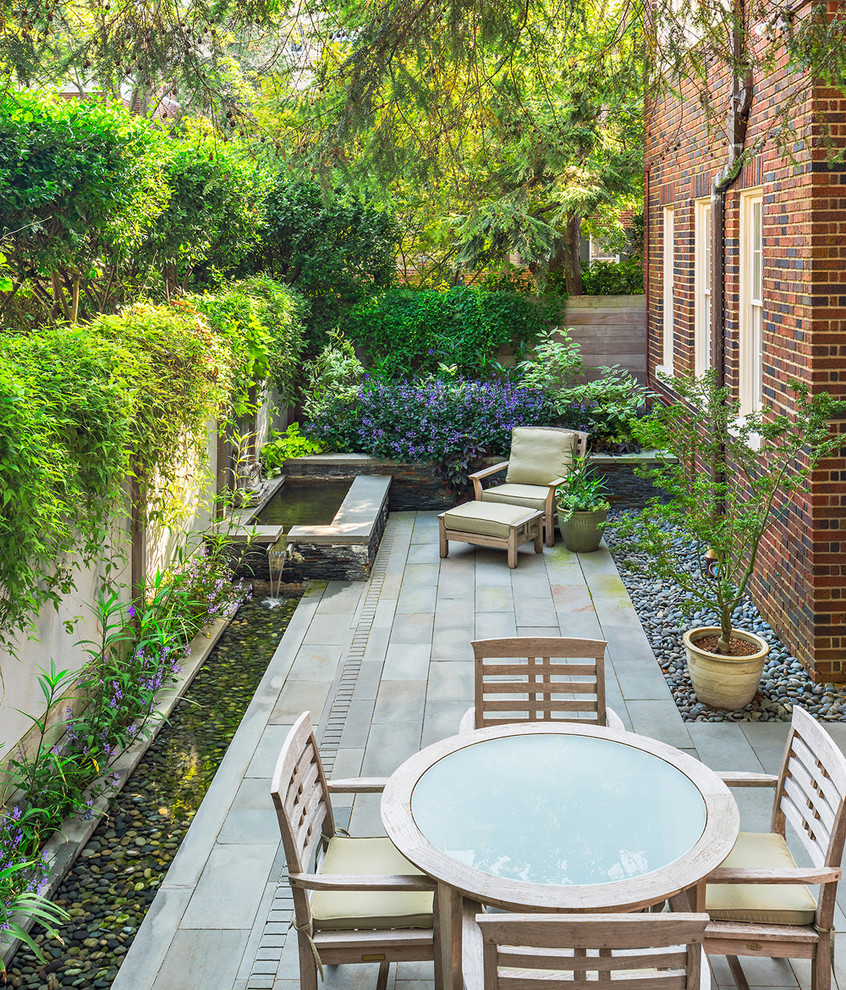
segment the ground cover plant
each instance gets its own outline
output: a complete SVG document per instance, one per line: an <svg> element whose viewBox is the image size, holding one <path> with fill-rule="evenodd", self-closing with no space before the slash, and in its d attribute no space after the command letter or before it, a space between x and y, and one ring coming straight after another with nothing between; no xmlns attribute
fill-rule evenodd
<svg viewBox="0 0 846 990"><path fill-rule="evenodd" d="M49 871L41 856L42 846L69 816L90 817L97 798L109 792L119 781L108 770L117 756L137 739L149 734L157 719L156 700L158 689L176 680L188 653L188 643L196 632L217 619L230 616L250 594L243 582L233 582L235 563L226 549L225 533L198 534L183 546L169 570L157 573L145 599L127 605L119 588L104 586L92 608L98 640L83 643L88 659L81 670L59 670L53 662L37 676L44 702L42 715L30 716L35 734L5 766L5 801L0 813L0 934L5 928L22 937L23 931L10 920L16 914L32 917L51 926L61 921L61 913L35 893ZM23 940L35 950L33 942L27 935Z"/></svg>

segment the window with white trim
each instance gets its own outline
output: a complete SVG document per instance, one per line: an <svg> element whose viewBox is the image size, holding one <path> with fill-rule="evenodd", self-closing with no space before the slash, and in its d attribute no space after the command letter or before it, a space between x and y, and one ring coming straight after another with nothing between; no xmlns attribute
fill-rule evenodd
<svg viewBox="0 0 846 990"><path fill-rule="evenodd" d="M763 344L763 256L762 217L763 195L761 188L742 192L740 203L740 313L739 329L740 412L744 414L761 409L763 403L762 388Z"/></svg>
<svg viewBox="0 0 846 990"><path fill-rule="evenodd" d="M695 204L695 244L694 277L695 316L694 325L694 346L695 374L700 375L711 366L711 204L709 198L697 200Z"/></svg>
<svg viewBox="0 0 846 990"><path fill-rule="evenodd" d="M663 346L662 363L658 370L668 375L673 375L674 301L674 264L675 260L674 239L674 207L665 205L663 212Z"/></svg>

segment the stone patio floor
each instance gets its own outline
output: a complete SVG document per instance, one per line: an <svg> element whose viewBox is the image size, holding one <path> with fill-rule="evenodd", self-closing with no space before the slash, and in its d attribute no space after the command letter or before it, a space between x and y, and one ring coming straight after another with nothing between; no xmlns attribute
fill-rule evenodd
<svg viewBox="0 0 846 990"><path fill-rule="evenodd" d="M778 772L787 723L683 723L611 558L604 547L594 554L572 555L560 543L536 556L528 543L520 552L518 568L509 571L504 552L451 543L449 558L439 561L436 513L392 513L371 577L367 583L323 582L312 585L302 599L211 786L114 983L113 990L298 990L296 935L289 931L291 901L269 785L278 751L291 724L303 710L311 711L328 776L388 775L419 748L456 732L461 714L472 704L472 639L513 635L569 635L606 639L607 701L633 730L674 745L717 769ZM800 960L744 960L744 969L752 987L809 987L810 965ZM378 795L361 795L353 805L334 802L340 825L350 813L353 834L382 834ZM326 990L375 990L376 965L328 968ZM768 830L770 790L737 791L744 830ZM433 990L433 964L409 963L391 967L389 990ZM846 990L846 941L836 947L835 974L840 990ZM734 986L724 959L714 958L711 963L717 987ZM841 885L836 931L846 930L846 885ZM846 747L846 724L826 725L841 748Z"/></svg>

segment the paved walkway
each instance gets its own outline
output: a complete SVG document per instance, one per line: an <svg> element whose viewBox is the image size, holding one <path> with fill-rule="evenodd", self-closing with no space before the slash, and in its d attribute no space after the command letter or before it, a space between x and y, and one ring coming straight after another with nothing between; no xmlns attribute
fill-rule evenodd
<svg viewBox="0 0 846 990"><path fill-rule="evenodd" d="M317 583L304 596L112 988L118 990L299 990L296 939L288 930L292 909L268 786L278 751L294 718L308 708L317 727L327 773L334 776L387 775L419 748L456 732L460 716L472 703L471 639L512 635L569 635L607 639L607 700L631 729L680 747L715 768L777 772L787 730L786 723L683 724L608 552L575 556L558 544L536 557L529 544L521 550L518 569L508 570L503 552L452 543L448 559L439 561L435 513L392 513L371 579L367 584ZM744 965L752 987L808 987L810 967L800 961L758 960ZM381 833L377 795L362 795L352 805L335 802L340 825L349 814L354 833ZM345 966L327 970L327 990L374 990L375 966ZM432 964L410 963L392 967L390 990L433 990ZM768 829L768 790L738 793L744 829ZM846 945L837 947L836 971L841 989L846 990ZM725 961L717 958L713 968L718 986L733 986ZM830 727L839 745L846 746L846 723ZM838 909L837 931L846 930L846 918Z"/></svg>

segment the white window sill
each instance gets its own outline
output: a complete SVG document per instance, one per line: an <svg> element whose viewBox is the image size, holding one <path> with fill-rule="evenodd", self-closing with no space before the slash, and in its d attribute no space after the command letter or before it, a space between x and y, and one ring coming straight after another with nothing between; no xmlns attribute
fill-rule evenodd
<svg viewBox="0 0 846 990"><path fill-rule="evenodd" d="M656 373L666 378L673 379L675 376L673 366L660 365L655 368Z"/></svg>

